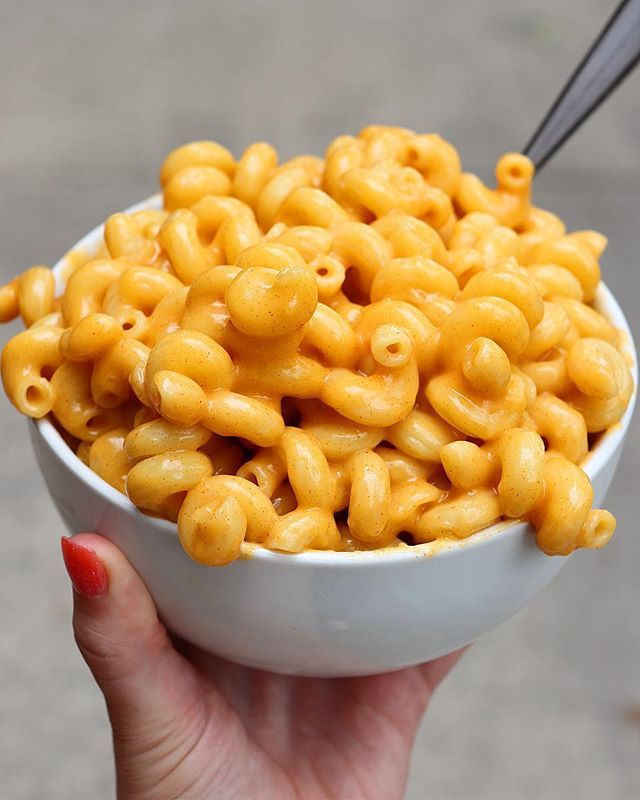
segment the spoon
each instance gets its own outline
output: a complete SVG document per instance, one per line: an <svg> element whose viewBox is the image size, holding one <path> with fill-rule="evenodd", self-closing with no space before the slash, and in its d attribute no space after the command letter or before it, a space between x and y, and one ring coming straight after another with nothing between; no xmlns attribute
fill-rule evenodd
<svg viewBox="0 0 640 800"><path fill-rule="evenodd" d="M562 90L524 150L525 154L533 161L538 171L586 119L624 79L640 60L640 0L623 0L594 42Z"/></svg>

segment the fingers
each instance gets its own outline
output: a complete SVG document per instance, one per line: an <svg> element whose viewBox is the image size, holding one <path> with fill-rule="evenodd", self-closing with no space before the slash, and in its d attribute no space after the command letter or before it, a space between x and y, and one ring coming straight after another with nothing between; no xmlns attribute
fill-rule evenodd
<svg viewBox="0 0 640 800"><path fill-rule="evenodd" d="M348 680L346 684L351 695L366 708L374 708L396 728L408 737L407 741L411 741L435 690L467 649L463 649L422 665L384 674Z"/></svg>
<svg viewBox="0 0 640 800"><path fill-rule="evenodd" d="M164 627L159 620L152 598L139 576L119 549L109 541L95 534L81 534L61 541L64 560L74 587L73 627L78 645L104 695L112 725L117 777L118 797L204 797L210 794L204 787L222 780L229 768L229 752L237 753L237 773L242 776L246 770L246 737L239 723L220 694L193 665L175 650Z"/></svg>
<svg viewBox="0 0 640 800"><path fill-rule="evenodd" d="M435 660L419 666L418 668L428 686L430 693L433 693L438 686L453 668L470 646L468 646Z"/></svg>
<svg viewBox="0 0 640 800"><path fill-rule="evenodd" d="M70 539L62 538L63 558L74 587L73 627L78 646L105 697L115 736L126 739L130 732L141 737L138 743L144 748L147 730L150 737L156 736L180 715L185 706L193 707L197 689L197 676L188 663L174 650L158 617L152 598L138 575L118 548L106 539L94 534L80 534Z"/></svg>

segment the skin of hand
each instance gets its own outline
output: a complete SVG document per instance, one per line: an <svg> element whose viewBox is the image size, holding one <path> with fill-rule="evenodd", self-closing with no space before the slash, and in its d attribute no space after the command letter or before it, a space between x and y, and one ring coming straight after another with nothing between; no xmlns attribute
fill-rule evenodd
<svg viewBox="0 0 640 800"><path fill-rule="evenodd" d="M171 637L159 619L151 596L135 570L116 546L97 534L81 534L62 540L63 557L74 587L73 625L77 644L104 696L113 732L118 800L167 800L175 798L230 800L287 800L297 798L308 800L394 800L403 796L415 732L434 690L459 658L459 652L423 665L391 673L358 678L318 679L281 676L237 665L212 656Z"/></svg>

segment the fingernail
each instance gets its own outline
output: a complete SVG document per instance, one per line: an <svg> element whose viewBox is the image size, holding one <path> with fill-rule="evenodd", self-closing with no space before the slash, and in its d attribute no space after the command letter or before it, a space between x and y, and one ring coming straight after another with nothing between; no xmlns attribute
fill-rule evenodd
<svg viewBox="0 0 640 800"><path fill-rule="evenodd" d="M75 591L85 597L91 599L107 595L108 590L108 579L107 572L102 562L94 550L75 542L69 537L61 537L61 547L65 565Z"/></svg>

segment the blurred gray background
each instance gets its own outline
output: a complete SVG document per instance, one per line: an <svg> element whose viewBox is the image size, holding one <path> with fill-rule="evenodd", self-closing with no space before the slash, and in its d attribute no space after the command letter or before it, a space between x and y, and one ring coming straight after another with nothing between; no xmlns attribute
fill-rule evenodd
<svg viewBox="0 0 640 800"><path fill-rule="evenodd" d="M238 153L253 139L270 139L285 156L305 151L321 153L331 137L377 121L447 135L460 149L466 166L488 177L499 152L522 147L568 73L614 5L603 0L482 0L444 4L433 0L254 0L173 2L147 0L88 3L77 0L0 2L0 282L33 263L52 263L85 232L111 213L154 192L158 164L169 149L192 138L216 138ZM640 459L638 415L608 502L620 521L617 536L602 554L575 554L554 584L521 614L476 644L436 697L417 741L407 796L412 800L570 800L631 800L640 796L640 544L636 510ZM62 525L47 496L30 450L25 423L0 395L0 800L92 800L113 797L110 739L104 706L73 644L70 626L70 589L58 554ZM601 229L611 238L603 270L638 333L640 286L640 76L638 72L546 169L537 186L537 201L563 216L572 227ZM18 328L0 330L2 344Z"/></svg>

